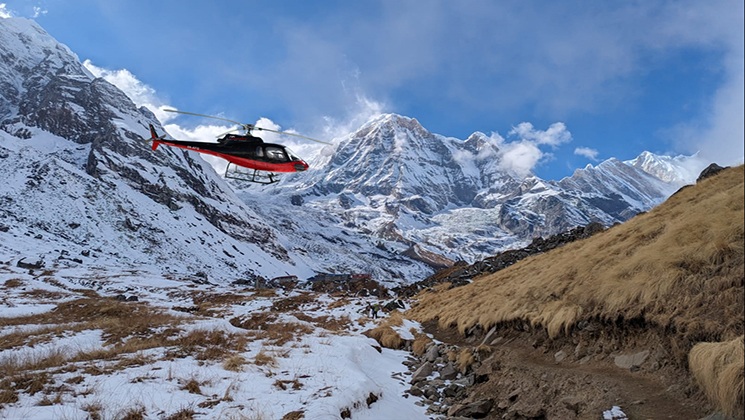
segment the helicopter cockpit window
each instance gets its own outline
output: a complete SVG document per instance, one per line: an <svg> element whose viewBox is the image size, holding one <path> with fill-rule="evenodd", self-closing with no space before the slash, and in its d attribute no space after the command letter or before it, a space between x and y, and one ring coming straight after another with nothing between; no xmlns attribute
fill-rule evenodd
<svg viewBox="0 0 745 420"><path fill-rule="evenodd" d="M282 148L278 147L269 146L265 148L266 157L271 160L281 162L285 162L288 160Z"/></svg>
<svg viewBox="0 0 745 420"><path fill-rule="evenodd" d="M264 152L262 146L257 146L255 152L257 157L264 157Z"/></svg>
<svg viewBox="0 0 745 420"><path fill-rule="evenodd" d="M291 161L295 162L296 161L302 161L290 148L286 147L285 146L285 150L290 160Z"/></svg>

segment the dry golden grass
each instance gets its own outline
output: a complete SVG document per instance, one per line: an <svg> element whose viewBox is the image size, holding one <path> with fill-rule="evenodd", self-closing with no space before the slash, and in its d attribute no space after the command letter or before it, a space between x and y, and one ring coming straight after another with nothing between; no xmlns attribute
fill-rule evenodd
<svg viewBox="0 0 745 420"><path fill-rule="evenodd" d="M394 349L399 349L404 346L405 342L398 333L389 326L379 326L373 329L364 332L362 334L375 340L383 347Z"/></svg>
<svg viewBox="0 0 745 420"><path fill-rule="evenodd" d="M21 295L27 298L34 299L41 302L46 301L57 301L68 295L67 293L63 293L58 291L53 291L41 289L33 289L33 290L21 292Z"/></svg>
<svg viewBox="0 0 745 420"><path fill-rule="evenodd" d="M689 365L694 376L707 395L718 407L724 414L736 418L743 418L745 407L745 337L742 336L731 341L711 343L698 343L691 351L689 357Z"/></svg>
<svg viewBox="0 0 745 420"><path fill-rule="evenodd" d="M282 420L300 420L305 418L304 413L303 411L293 411L284 415L281 419Z"/></svg>
<svg viewBox="0 0 745 420"><path fill-rule="evenodd" d="M393 326L402 326L403 324L403 315L400 311L396 310L392 310L387 317L384 322L386 325Z"/></svg>
<svg viewBox="0 0 745 420"><path fill-rule="evenodd" d="M266 366L275 367L277 364L276 358L272 355L268 353L263 349L254 357L254 364L261 366Z"/></svg>
<svg viewBox="0 0 745 420"><path fill-rule="evenodd" d="M552 338L566 333L580 320L595 319L610 322L636 319L677 333L689 341L731 339L743 333L745 261L744 257L743 166L722 172L674 195L658 207L625 223L591 237L524 260L502 271L478 278L472 284L452 289L419 294L419 306L408 311L406 315L422 322L437 318L442 326L456 325L461 332L477 324L488 330L491 326L512 321L528 321L532 326L545 328Z"/></svg>
<svg viewBox="0 0 745 420"><path fill-rule="evenodd" d="M304 384L297 379L289 380L281 380L277 379L273 385L279 389L283 390L287 390L289 386L293 390L299 390L303 388Z"/></svg>
<svg viewBox="0 0 745 420"><path fill-rule="evenodd" d="M391 326L399 326L403 325L403 316L401 312L397 311L392 311L389 316L381 320L380 324L371 330L363 332L363 335L374 339L383 347L394 349L402 349L406 343L396 331Z"/></svg>
<svg viewBox="0 0 745 420"><path fill-rule="evenodd" d="M467 348L462 349L457 358L457 365L462 374L466 374L468 369L475 361L475 357L472 351Z"/></svg>
<svg viewBox="0 0 745 420"><path fill-rule="evenodd" d="M18 279L9 279L4 282L3 286L8 289L21 287L24 283L22 280Z"/></svg>
<svg viewBox="0 0 745 420"><path fill-rule="evenodd" d="M271 309L272 311L281 312L296 311L305 305L316 301L313 295L309 293L302 293L297 295L282 299L279 299L273 302Z"/></svg>
<svg viewBox="0 0 745 420"><path fill-rule="evenodd" d="M222 365L225 370L237 372L241 372L244 365L248 363L244 357L240 355L233 355L228 357L224 360Z"/></svg>
<svg viewBox="0 0 745 420"><path fill-rule="evenodd" d="M347 331L352 322L348 315L337 317L325 315L314 317L301 312L295 312L291 314L301 321L310 323L317 327L319 327L335 333L342 333Z"/></svg>
<svg viewBox="0 0 745 420"><path fill-rule="evenodd" d="M192 378L187 381L184 381L180 388L181 390L185 390L190 393L195 394L197 394L201 395L202 393L200 386L201 386L200 382L193 378Z"/></svg>
<svg viewBox="0 0 745 420"><path fill-rule="evenodd" d="M434 341L431 338L425 334L420 333L416 332L413 328L411 331L415 338L412 344L412 351L416 356L420 356L424 354L427 349L428 345Z"/></svg>

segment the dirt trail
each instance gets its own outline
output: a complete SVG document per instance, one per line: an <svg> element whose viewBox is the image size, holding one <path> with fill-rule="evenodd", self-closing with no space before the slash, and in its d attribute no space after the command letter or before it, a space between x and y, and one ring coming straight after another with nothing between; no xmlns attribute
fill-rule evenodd
<svg viewBox="0 0 745 420"><path fill-rule="evenodd" d="M582 407L574 413L578 419L601 419L603 410L608 410L614 405L619 405L631 420L665 419L694 420L704 418L708 413L709 406L698 394L687 398L683 389L690 384L682 377L670 392L660 379L661 371L653 373L643 371L633 372L618 367L608 361L592 362L584 364L568 361L556 363L552 352L544 352L536 349L530 344L535 341L528 333L522 333L509 338L495 346L491 357L486 359L477 372L489 374L489 381L473 389L473 399L497 397L495 402L503 401L502 411L492 411L486 418L501 418L507 408L504 401L519 388L522 392L523 406L527 407L531 403L544 406L543 411L534 409L537 418L558 418L566 406ZM473 347L479 344L480 339L470 343L453 328L440 329L435 321L423 324L427 333L433 334L436 340L461 347ZM529 409L524 407L521 418L531 418ZM542 411L545 417L540 417Z"/></svg>

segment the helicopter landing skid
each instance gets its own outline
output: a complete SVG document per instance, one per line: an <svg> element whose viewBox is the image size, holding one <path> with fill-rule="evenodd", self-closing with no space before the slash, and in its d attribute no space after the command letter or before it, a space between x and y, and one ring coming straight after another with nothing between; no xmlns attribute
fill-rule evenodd
<svg viewBox="0 0 745 420"><path fill-rule="evenodd" d="M233 165L234 169L230 171L231 164L229 161L225 171L225 178L233 179L267 185L275 183L280 180L278 175L270 172L267 174L261 173L264 172L254 169L252 174L249 170L249 172L245 172L238 169L237 165Z"/></svg>

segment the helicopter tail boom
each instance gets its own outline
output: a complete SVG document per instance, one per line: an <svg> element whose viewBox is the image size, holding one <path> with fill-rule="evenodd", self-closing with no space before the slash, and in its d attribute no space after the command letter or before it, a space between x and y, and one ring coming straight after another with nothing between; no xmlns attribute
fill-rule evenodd
<svg viewBox="0 0 745 420"><path fill-rule="evenodd" d="M150 123L149 127L151 135L151 139L148 140L153 141L152 148L152 150L157 150L157 147L162 143L158 140L162 140L164 139L166 135L158 136L156 131L153 125L151 124Z"/></svg>

